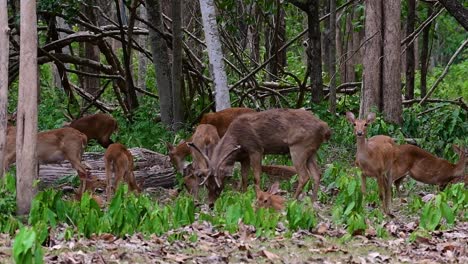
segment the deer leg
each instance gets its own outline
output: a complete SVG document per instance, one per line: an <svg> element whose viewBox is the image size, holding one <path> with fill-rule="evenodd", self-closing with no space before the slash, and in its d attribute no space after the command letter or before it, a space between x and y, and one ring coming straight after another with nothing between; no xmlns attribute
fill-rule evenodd
<svg viewBox="0 0 468 264"><path fill-rule="evenodd" d="M290 152L293 164L297 172L298 176L298 185L296 191L293 198L297 199L302 192L303 189L305 185L309 179L309 173L307 167L307 157L303 147L300 146L296 148L291 147Z"/></svg>
<svg viewBox="0 0 468 264"><path fill-rule="evenodd" d="M112 195L112 165L111 161L105 159L105 163L106 179L106 197L108 201L109 201Z"/></svg>
<svg viewBox="0 0 468 264"><path fill-rule="evenodd" d="M366 193L366 180L367 176L364 174L365 173L361 171L361 191L364 196Z"/></svg>
<svg viewBox="0 0 468 264"><path fill-rule="evenodd" d="M136 180L133 171L127 170L126 174L128 185L129 183L130 190L135 191L139 193L142 191L136 182Z"/></svg>
<svg viewBox="0 0 468 264"><path fill-rule="evenodd" d="M247 188L248 180L248 176L250 169L250 163L249 159L245 159L241 161L241 180L240 184L239 189L242 189L243 192L246 192Z"/></svg>
<svg viewBox="0 0 468 264"><path fill-rule="evenodd" d="M114 187L113 185L114 190L117 190L118 185L120 181L121 181L124 176L125 172L120 166L114 163L114 173L115 177L114 182Z"/></svg>
<svg viewBox="0 0 468 264"><path fill-rule="evenodd" d="M321 176L321 174L316 161L316 157L315 153L309 157L307 165L308 166L309 174L314 181L314 187L313 191L312 200L313 202L317 200L317 197L320 184Z"/></svg>
<svg viewBox="0 0 468 264"><path fill-rule="evenodd" d="M77 172L80 179L80 186L78 191L79 195L82 195L86 189L86 185L88 176L88 173L85 168L81 163L81 155L71 155L68 153L64 153L65 158L69 161L70 161L71 165Z"/></svg>
<svg viewBox="0 0 468 264"><path fill-rule="evenodd" d="M401 188L401 184L403 181L405 177L404 176L394 181L394 183L396 190L397 195L400 197L402 196Z"/></svg>
<svg viewBox="0 0 468 264"><path fill-rule="evenodd" d="M260 185L261 167L262 153L254 152L256 153L249 153L250 165L251 166L252 166L254 177L256 187L257 185L260 189ZM245 181L245 185L246 183L248 181Z"/></svg>
<svg viewBox="0 0 468 264"><path fill-rule="evenodd" d="M386 206L388 205L386 191L387 193L387 182L383 173L380 173L375 176L377 176L377 180L379 191L379 197L382 203L383 209L385 214L389 214L389 208Z"/></svg>

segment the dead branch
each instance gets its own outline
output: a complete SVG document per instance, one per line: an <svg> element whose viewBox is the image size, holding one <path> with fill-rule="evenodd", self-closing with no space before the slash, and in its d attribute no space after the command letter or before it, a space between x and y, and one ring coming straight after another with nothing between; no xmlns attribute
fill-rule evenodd
<svg viewBox="0 0 468 264"><path fill-rule="evenodd" d="M460 46L452 56L447 64L444 69L441 75L439 76L430 89L427 93L425 97L420 100L419 105L423 104L427 99L434 91L435 89L438 85L443 79L447 74L450 67L453 63L455 59L458 55L465 47L468 43L468 39L466 39Z"/></svg>
<svg viewBox="0 0 468 264"><path fill-rule="evenodd" d="M425 102L434 103L448 103L460 106L460 107L466 111L468 111L468 106L464 101L462 97L460 97L454 100L434 99L426 99ZM424 99L412 99L410 100L404 100L403 103L402 101L403 105L412 105L416 103L422 104L421 103L421 101Z"/></svg>

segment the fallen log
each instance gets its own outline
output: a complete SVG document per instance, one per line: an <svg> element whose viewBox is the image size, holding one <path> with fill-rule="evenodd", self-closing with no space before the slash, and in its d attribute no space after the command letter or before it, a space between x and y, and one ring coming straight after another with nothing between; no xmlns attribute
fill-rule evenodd
<svg viewBox="0 0 468 264"><path fill-rule="evenodd" d="M175 186L176 182L175 172L170 162L168 156L142 148L133 148L129 150L134 157L134 173L137 181L143 189L149 188L160 187L169 188ZM56 164L46 164L40 165L39 176L39 188L42 189L52 187L64 186L57 181L69 175L76 175L76 171L73 169L68 161ZM100 182L105 183L105 170L103 157L105 153L84 153L83 158L83 163L89 167L91 175L96 177Z"/></svg>

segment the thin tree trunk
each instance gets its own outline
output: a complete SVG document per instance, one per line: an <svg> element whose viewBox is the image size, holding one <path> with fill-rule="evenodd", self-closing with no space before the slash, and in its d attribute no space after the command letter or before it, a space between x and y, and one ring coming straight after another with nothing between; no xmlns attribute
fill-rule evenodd
<svg viewBox="0 0 468 264"><path fill-rule="evenodd" d="M465 29L467 32L468 30L468 9L464 7L466 6L466 1L464 6L463 2L465 1L453 0L438 0L447 10Z"/></svg>
<svg viewBox="0 0 468 264"><path fill-rule="evenodd" d="M406 52L406 99L414 99L414 94L415 62L415 53L414 44L412 43L407 47ZM411 34L414 30L415 24L415 20L416 12L415 8L416 0L408 0L408 8L407 21L406 30L407 36Z"/></svg>
<svg viewBox="0 0 468 264"><path fill-rule="evenodd" d="M402 120L402 104L401 81L401 73L400 69L401 63L400 61L401 45L400 22L401 4L400 0L388 0L383 2L383 15L384 21L383 26L384 34L383 42L384 48L382 74L383 72L383 80L382 84L383 94L383 109L385 120L397 124L401 124Z"/></svg>
<svg viewBox="0 0 468 264"><path fill-rule="evenodd" d="M381 74L382 38L381 26L382 12L382 5L381 1L369 0L365 0L365 40L367 41L364 46L363 67L364 65L363 78L363 86L360 113L361 118L365 116L375 108L380 111L381 99L380 91L381 83Z"/></svg>
<svg viewBox="0 0 468 264"><path fill-rule="evenodd" d="M147 65L148 61L145 54L139 51L138 56L138 69L137 86L142 89L145 90L147 89L146 85L146 81ZM148 44L148 39L146 35L140 35L138 41L141 47L147 48ZM140 15L139 16L143 19L147 20L147 16L146 9L144 5L139 6ZM137 22L139 27L145 28L143 27L145 27L143 23L139 22ZM142 93L138 93L139 96Z"/></svg>
<svg viewBox="0 0 468 264"><path fill-rule="evenodd" d="M182 26L182 5L181 1L177 0L172 2L172 33L173 37L172 46L173 55L172 68L172 86L173 108L173 112L174 116L172 129L176 131L182 128L184 119L183 107L182 100L183 80L182 61L183 57Z"/></svg>
<svg viewBox="0 0 468 264"><path fill-rule="evenodd" d="M200 0L200 6L201 10L206 42L208 49L208 55L210 63L210 69L212 77L214 81L215 91L215 98L216 112L230 107L229 89L228 86L226 73L224 69L223 54L216 21L216 14L214 0Z"/></svg>
<svg viewBox="0 0 468 264"><path fill-rule="evenodd" d="M346 52L346 62L344 66L346 70L345 69L346 75L344 79L343 76L341 80L343 83L348 82L354 82L356 81L355 76L355 59L356 54L354 54L354 42L360 40L353 40L356 35L355 33L354 35L354 30L352 22L354 12L351 12L347 14L346 25L346 47L347 45Z"/></svg>
<svg viewBox="0 0 468 264"><path fill-rule="evenodd" d="M0 74L0 178L2 178L4 171L3 164L5 155L6 147L7 121L8 87L8 73L9 51L9 33L7 7L7 0L0 0L0 52Z"/></svg>
<svg viewBox="0 0 468 264"><path fill-rule="evenodd" d="M323 59L324 58L325 58L323 66L323 71L330 76L331 76L330 70L330 66L328 58L330 57L330 48L331 42L330 44L331 39L330 34L330 19L325 19L325 21L323 21L323 30L321 33L322 43L322 47L323 47L321 51ZM328 14L330 11L330 5L328 0L324 0L320 1L321 7L322 5L323 14Z"/></svg>
<svg viewBox="0 0 468 264"><path fill-rule="evenodd" d="M336 38L335 40L336 34L336 0L330 0L330 15L329 19L330 23L330 52L328 60L330 67L330 74L331 76L329 90L330 88L330 94L329 98L330 102L330 112L335 115L336 111L336 62L335 64L336 59L335 55L336 47Z"/></svg>
<svg viewBox="0 0 468 264"><path fill-rule="evenodd" d="M98 78L87 76L82 76L83 80L82 82L84 90L94 96L99 92L100 84L100 79ZM83 43L84 49L84 57L91 60L100 62L100 55L99 48L95 44L88 42ZM90 21L94 25L98 26L98 20L96 15L95 10L92 5L84 5L83 8L86 16ZM93 73L94 69L84 66L82 71Z"/></svg>
<svg viewBox="0 0 468 264"><path fill-rule="evenodd" d="M37 109L38 87L37 48L37 29L36 6L36 1L32 0L21 0L20 17L20 64L19 89L17 119L16 157L17 171L16 180L17 178L17 215L25 215L29 213L31 207L31 203L37 191L34 182L36 181L38 168L37 165L36 146L37 136Z"/></svg>
<svg viewBox="0 0 468 264"><path fill-rule="evenodd" d="M309 4L307 13L308 19L308 28L309 42L308 63L311 70L310 74L311 84L312 99L312 103L319 103L323 98L322 75L322 67L321 48L320 33L319 10L319 1L313 1Z"/></svg>
<svg viewBox="0 0 468 264"><path fill-rule="evenodd" d="M429 49L429 37L431 28L431 24L428 25L428 26L423 29L422 41L421 54L420 60L421 66L420 84L421 94L421 98L424 98L427 92L427 76L430 58ZM433 6L429 5L427 11L427 17L429 17L432 12L432 7Z"/></svg>
<svg viewBox="0 0 468 264"><path fill-rule="evenodd" d="M173 103L171 77L171 72L168 48L163 34L164 30L160 2L159 0L146 0L147 6L146 4L148 18L149 22L159 31L156 31L150 28L149 33L150 40L153 57L153 63L155 68L158 93L160 106L161 120L165 125L170 126L172 125L173 115L173 111L172 107Z"/></svg>

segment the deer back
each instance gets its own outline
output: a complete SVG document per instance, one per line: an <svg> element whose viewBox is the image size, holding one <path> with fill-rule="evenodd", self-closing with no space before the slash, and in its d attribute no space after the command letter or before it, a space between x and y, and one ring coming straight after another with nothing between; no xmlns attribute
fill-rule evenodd
<svg viewBox="0 0 468 264"><path fill-rule="evenodd" d="M87 139L86 135L75 129L70 127L55 129L38 133L37 150L38 159L40 163L51 163L61 161L70 156L77 157L81 160L81 156L87 143Z"/></svg>
<svg viewBox="0 0 468 264"><path fill-rule="evenodd" d="M118 127L117 122L113 117L107 114L99 113L97 114L89 115L78 119L71 122L69 126L78 130L86 135L90 139L94 139L98 140L111 135Z"/></svg>

